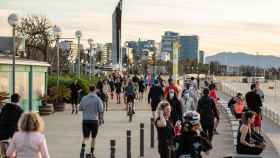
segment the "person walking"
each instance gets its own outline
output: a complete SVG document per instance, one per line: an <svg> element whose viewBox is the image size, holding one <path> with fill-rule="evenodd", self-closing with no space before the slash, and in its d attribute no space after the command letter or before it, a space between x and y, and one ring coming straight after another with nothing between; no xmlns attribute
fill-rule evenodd
<svg viewBox="0 0 280 158"><path fill-rule="evenodd" d="M182 113L184 113L188 111L192 111L196 110L196 105L194 99L191 94L191 91L188 89L184 89L184 91L183 91L181 99L180 99L182 107Z"/></svg>
<svg viewBox="0 0 280 158"><path fill-rule="evenodd" d="M121 95L120 95L122 91L122 85L121 78L117 78L116 81L115 86L116 90L116 94L117 104L121 104Z"/></svg>
<svg viewBox="0 0 280 158"><path fill-rule="evenodd" d="M110 76L109 79L108 84L109 82L110 89L110 93L112 101L114 99L114 95L115 87L113 77Z"/></svg>
<svg viewBox="0 0 280 158"><path fill-rule="evenodd" d="M156 81L155 79L154 84L150 89L148 95L148 103L151 104L152 115L154 120L156 119L156 111L158 104L159 104L163 97L163 89L161 87L159 82L158 81L157 79Z"/></svg>
<svg viewBox="0 0 280 158"><path fill-rule="evenodd" d="M103 92L105 96L104 97L104 108L107 112L108 110L108 104L109 98L108 94L109 90L108 80L106 79L104 80L103 81L103 85L102 92Z"/></svg>
<svg viewBox="0 0 280 158"><path fill-rule="evenodd" d="M168 94L170 89L171 90L172 89L177 97L179 95L179 91L177 86L173 83L173 79L171 78L169 78L168 81L168 85L165 87L164 92L164 94L165 98Z"/></svg>
<svg viewBox="0 0 280 158"><path fill-rule="evenodd" d="M210 98L212 98L215 104L218 114L219 114L219 110L218 110L220 106L219 99L218 94L217 96L217 92L216 85L215 84L211 84L209 87L210 92L209 93ZM214 122L214 134L218 135L219 134L217 130L217 128L219 124L219 120L217 119L215 119Z"/></svg>
<svg viewBox="0 0 280 158"><path fill-rule="evenodd" d="M175 135L173 126L171 120L170 122L171 111L171 107L169 103L165 101L163 101L159 103L158 112L157 110L158 115L157 120L156 118L155 125L157 130L158 136L158 151L160 155L160 158L175 158L175 152L172 150L170 149L173 149L174 143L173 145Z"/></svg>
<svg viewBox="0 0 280 158"><path fill-rule="evenodd" d="M181 102L180 102L175 94L174 90L172 89L170 89L167 97L167 100L171 106L172 110L171 111L171 120L173 124L174 126L175 124L178 120L182 121L182 107Z"/></svg>
<svg viewBox="0 0 280 158"><path fill-rule="evenodd" d="M139 101L142 101L143 99L145 88L145 86L143 78L141 77L138 82L139 86L138 85L139 91Z"/></svg>
<svg viewBox="0 0 280 158"><path fill-rule="evenodd" d="M261 112L262 102L261 98L259 94L257 94L256 84L252 84L251 87L251 91L246 94L245 97L248 109L256 113L255 115L254 124L254 130L258 133L262 132L261 131L261 125L262 117Z"/></svg>
<svg viewBox="0 0 280 158"><path fill-rule="evenodd" d="M78 80L75 80L70 86L71 94L72 110L72 114L76 113L77 115L78 111L79 95L80 95L81 89L81 88L79 84L78 85Z"/></svg>
<svg viewBox="0 0 280 158"><path fill-rule="evenodd" d="M6 140L10 138L12 138L13 134L18 130L18 121L23 112L22 108L19 106L20 96L20 95L16 93L11 96L11 103L8 103L4 105L1 111L0 116L0 140Z"/></svg>
<svg viewBox="0 0 280 158"><path fill-rule="evenodd" d="M89 139L89 138L91 134L91 148L90 152L94 157L95 141L98 131L99 125L99 121L103 120L103 112L104 112L102 100L97 96L95 90L95 86L91 85L90 87L89 85L89 93L88 95L83 97L80 104L80 111L82 111L82 115L83 119L82 124L83 137L82 144L81 152L80 154L81 158L84 158L86 143Z"/></svg>
<svg viewBox="0 0 280 158"><path fill-rule="evenodd" d="M45 137L43 133L44 129L44 123L42 119L38 114L39 113L32 112L28 112L30 113L24 113L21 117L19 121L19 131L15 133L11 141L6 153L7 157L26 158L50 158L47 145Z"/></svg>
<svg viewBox="0 0 280 158"><path fill-rule="evenodd" d="M193 77L191 77L191 84L193 88L197 91L198 89L198 85L197 80Z"/></svg>
<svg viewBox="0 0 280 158"><path fill-rule="evenodd" d="M212 141L213 136L214 124L215 117L218 121L219 119L219 117L217 109L213 100L209 96L209 89L205 88L203 91L203 96L199 99L197 108L197 112L200 114L201 118L200 122L204 133L207 134L209 141Z"/></svg>

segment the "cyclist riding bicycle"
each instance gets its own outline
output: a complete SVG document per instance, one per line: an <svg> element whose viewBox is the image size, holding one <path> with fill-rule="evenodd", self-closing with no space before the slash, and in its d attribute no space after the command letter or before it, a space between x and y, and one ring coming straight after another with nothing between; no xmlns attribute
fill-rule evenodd
<svg viewBox="0 0 280 158"><path fill-rule="evenodd" d="M134 115L135 114L134 107L134 101L136 93L135 94L136 90L135 92L134 87L131 81L130 82L129 80L128 85L126 88L125 95L127 99L127 108L126 108L128 112L128 105L131 101L132 105L132 109Z"/></svg>

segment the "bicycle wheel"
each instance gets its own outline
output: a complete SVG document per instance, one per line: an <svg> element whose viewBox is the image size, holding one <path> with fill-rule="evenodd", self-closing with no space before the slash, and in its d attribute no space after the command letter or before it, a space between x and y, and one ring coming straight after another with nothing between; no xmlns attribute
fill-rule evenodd
<svg viewBox="0 0 280 158"><path fill-rule="evenodd" d="M129 122L132 122L132 118L133 114L132 109L132 103L130 101L128 105L129 107L129 112L128 110L129 118Z"/></svg>

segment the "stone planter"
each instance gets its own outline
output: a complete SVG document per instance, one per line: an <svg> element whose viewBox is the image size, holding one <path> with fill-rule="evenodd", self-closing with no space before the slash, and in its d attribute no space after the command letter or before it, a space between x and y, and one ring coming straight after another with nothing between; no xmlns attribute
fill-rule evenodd
<svg viewBox="0 0 280 158"><path fill-rule="evenodd" d="M65 106L64 102L58 102L54 103L54 110L57 112L61 112L65 110Z"/></svg>
<svg viewBox="0 0 280 158"><path fill-rule="evenodd" d="M53 105L51 104L46 104L44 105L39 107L39 112L41 116L44 116L52 114L54 111Z"/></svg>

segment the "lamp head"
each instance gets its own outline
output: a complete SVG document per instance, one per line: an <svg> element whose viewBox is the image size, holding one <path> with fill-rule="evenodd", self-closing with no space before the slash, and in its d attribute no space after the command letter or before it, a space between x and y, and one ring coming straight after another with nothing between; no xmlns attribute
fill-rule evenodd
<svg viewBox="0 0 280 158"><path fill-rule="evenodd" d="M79 30L78 29L75 33L76 38L81 38L82 36L82 32Z"/></svg>
<svg viewBox="0 0 280 158"><path fill-rule="evenodd" d="M59 26L55 25L53 27L53 31L55 35L55 36L59 37L61 33L61 30Z"/></svg>
<svg viewBox="0 0 280 158"><path fill-rule="evenodd" d="M8 19L8 23L12 26L14 27L15 26L18 24L19 18L17 14L13 13L9 15Z"/></svg>

